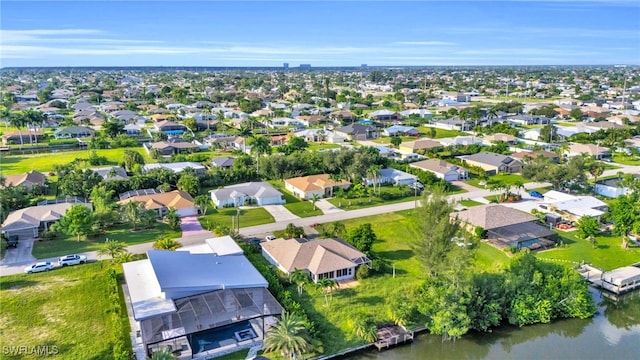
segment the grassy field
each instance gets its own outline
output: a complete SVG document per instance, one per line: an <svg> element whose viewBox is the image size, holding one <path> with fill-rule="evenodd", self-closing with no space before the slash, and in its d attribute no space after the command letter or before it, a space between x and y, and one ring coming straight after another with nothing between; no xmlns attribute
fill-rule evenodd
<svg viewBox="0 0 640 360"><path fill-rule="evenodd" d="M636 166L640 165L640 157L636 157L631 155L625 155L617 153L613 155L613 159L612 160L616 163L618 163L626 165Z"/></svg>
<svg viewBox="0 0 640 360"><path fill-rule="evenodd" d="M391 138L393 137L388 137L384 136L386 137L381 137L374 139L370 140L373 142L381 144L390 144L391 142ZM408 136L400 136L402 142L408 142L417 140L420 138Z"/></svg>
<svg viewBox="0 0 640 360"><path fill-rule="evenodd" d="M497 174L499 175L490 176L488 181L500 182L513 185L516 181L521 181L524 183L528 182L519 174ZM472 176L470 180L466 180L465 183L481 189L485 188L484 185L480 185L481 179L476 176Z"/></svg>
<svg viewBox="0 0 640 360"><path fill-rule="evenodd" d="M86 150L80 151L69 151L53 153L47 153L28 155L4 155L0 156L0 167L2 173L7 175L24 173L33 170L44 172L52 171L55 165L66 164L78 158L86 158L90 156L90 151ZM108 160L110 165L119 165L123 160L124 148L116 149L102 149L96 150L98 156L105 156ZM142 154L148 163L154 162L142 148L129 148Z"/></svg>
<svg viewBox="0 0 640 360"><path fill-rule="evenodd" d="M468 199L466 200L462 200L458 201L459 204L466 207L471 207L481 205L483 204L479 202L472 200Z"/></svg>
<svg viewBox="0 0 640 360"><path fill-rule="evenodd" d="M307 217L321 215L324 213L318 208L314 209L313 204L309 201L300 199L295 196L285 188L284 182L281 180L271 180L267 182L284 195L283 198L286 202L283 206L286 208L292 213L297 216L302 217Z"/></svg>
<svg viewBox="0 0 640 360"><path fill-rule="evenodd" d="M423 267L415 255L412 243L417 234L413 209L363 218L342 221L348 230L365 223L371 223L378 239L373 245L373 252L395 268L395 277L390 272L360 280L356 287L336 290L328 307L321 291L311 286L305 287L302 304L317 325L323 341L325 353L330 353L363 343L350 328L349 320L356 313L361 312L372 315L378 321L388 320L388 308L393 305L391 301L392 295L417 286L425 279ZM485 244L481 244L477 253L475 265L491 271L503 269L509 259L504 253ZM291 292L295 293L295 285Z"/></svg>
<svg viewBox="0 0 640 360"><path fill-rule="evenodd" d="M232 218L236 216L237 212L237 208L231 208L215 209L211 206L207 211L207 215L197 218L206 230L211 225L221 225L231 227L232 225ZM260 207L245 209L240 209L240 227L246 227L271 223L275 222L274 217L264 209Z"/></svg>
<svg viewBox="0 0 640 360"><path fill-rule="evenodd" d="M540 258L563 260L578 263L584 261L592 264L605 270L611 270L622 266L626 266L640 261L640 247L631 247L625 250L621 246L622 241L620 236L612 236L605 234L596 237L596 241L598 245L595 249L591 242L585 240L577 239L574 234L576 232L566 232L558 231L564 246L541 252L536 254Z"/></svg>
<svg viewBox="0 0 640 360"><path fill-rule="evenodd" d="M436 134L435 138L446 138L464 135L466 135L466 133L455 130L442 129L440 128L435 128L436 130ZM430 127L425 126L421 126L417 128L421 136L426 136L431 133L430 132Z"/></svg>
<svg viewBox="0 0 640 360"><path fill-rule="evenodd" d="M322 144L316 143L310 143L308 148L307 149L311 151L325 150L332 149L340 148L340 145L331 143L326 143Z"/></svg>
<svg viewBox="0 0 640 360"><path fill-rule="evenodd" d="M113 359L112 344L112 331L128 334L129 328L125 310L121 321L126 327L117 324L113 321L109 310L111 306L103 273L108 265L101 262L65 268L44 273L4 276L0 278L0 306L2 310L0 325L0 346L49 346L49 351L57 350L57 354L46 357L53 359ZM42 359L36 354L23 354L18 356L4 353L2 359ZM125 304L121 293L120 302L123 310ZM126 346L130 349L131 345L127 342Z"/></svg>
<svg viewBox="0 0 640 360"><path fill-rule="evenodd" d="M421 195L414 196L414 190L407 191L405 190L404 194L407 195L397 199L387 200L382 200L381 198L374 196L367 196L359 198L351 198L351 199L335 197L328 199L329 202L335 206L344 210L351 210L375 206L411 201L421 198ZM398 194L404 193L401 187L381 186L381 193Z"/></svg>
<svg viewBox="0 0 640 360"><path fill-rule="evenodd" d="M125 225L119 226L103 235L78 242L74 236L59 235L58 237L51 240L36 241L32 252L33 256L39 259L69 254L100 250L106 239L125 242L127 245L131 245L155 241L164 237L177 238L181 236L181 232L172 230L167 224L159 223L152 229L143 229L133 232L131 225Z"/></svg>

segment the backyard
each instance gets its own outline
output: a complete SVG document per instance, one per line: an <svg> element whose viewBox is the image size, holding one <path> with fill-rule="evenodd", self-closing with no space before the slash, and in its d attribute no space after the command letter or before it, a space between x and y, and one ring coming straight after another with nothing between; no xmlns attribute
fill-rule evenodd
<svg viewBox="0 0 640 360"><path fill-rule="evenodd" d="M79 151L68 151L53 153L45 153L29 155L1 155L0 158L1 169L3 174L7 175L25 173L32 170L43 172L47 172L52 171L55 165L62 165L67 164L78 158L88 158L90 155L90 150L83 150ZM123 160L125 148L118 148L116 149L100 149L96 150L97 155L106 157L110 165L119 165ZM132 150L141 153L144 157L146 162L154 162L142 148L130 148L127 150Z"/></svg>
<svg viewBox="0 0 640 360"><path fill-rule="evenodd" d="M221 225L231 228L234 220L231 220L237 216L238 208L229 208L215 209L212 207L208 207L207 214L198 218L199 221L205 229L211 229L216 226ZM240 209L240 227L246 227L271 223L275 221L272 215L264 209L260 207L253 208L244 208Z"/></svg>
<svg viewBox="0 0 640 360"><path fill-rule="evenodd" d="M574 232L566 232L557 230L564 245L560 247L538 253L537 257L542 258L569 261L575 264L578 264L583 261L605 270L611 270L623 266L631 265L640 261L640 247L634 247L630 245L630 248L625 250L621 246L622 241L621 236L613 236L606 234L602 234L596 237L597 247L594 248L593 244L586 240L577 239Z"/></svg>
<svg viewBox="0 0 640 360"><path fill-rule="evenodd" d="M10 346L25 346L29 348L43 346L38 350L48 352L51 359L104 359L113 358L113 341L114 333L126 340L124 348L131 349L128 339L129 325L125 310L115 317L119 322L114 321L109 285L105 272L107 265L102 262L64 268L44 273L4 276L0 278L0 306L2 313L0 324L0 347L8 350ZM43 357L36 352L24 351L20 354L14 354L4 351L2 359L39 359ZM124 309L123 296L119 295L119 308Z"/></svg>
<svg viewBox="0 0 640 360"><path fill-rule="evenodd" d="M51 240L35 241L32 253L34 257L39 259L53 257L61 255L100 250L106 239L125 242L128 245L132 245L155 241L164 237L177 238L181 236L181 232L172 230L167 224L161 223L157 223L153 229L141 229L137 231L133 231L130 225L122 225L118 226L104 234L78 242L75 236L59 235L55 238Z"/></svg>

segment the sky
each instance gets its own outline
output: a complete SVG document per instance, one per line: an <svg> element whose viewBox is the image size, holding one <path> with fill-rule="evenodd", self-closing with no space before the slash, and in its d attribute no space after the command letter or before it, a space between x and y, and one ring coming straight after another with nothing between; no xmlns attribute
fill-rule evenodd
<svg viewBox="0 0 640 360"><path fill-rule="evenodd" d="M282 66L286 61L293 68L301 63L315 66L380 66L461 65L573 65L640 64L640 1L481 1L340 1L192 1L59 1L1 0L0 5L0 67L43 66Z"/></svg>

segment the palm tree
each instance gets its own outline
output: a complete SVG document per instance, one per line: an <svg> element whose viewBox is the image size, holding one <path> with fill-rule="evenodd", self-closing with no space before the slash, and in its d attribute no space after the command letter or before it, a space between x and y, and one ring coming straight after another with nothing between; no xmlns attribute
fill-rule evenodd
<svg viewBox="0 0 640 360"><path fill-rule="evenodd" d="M518 191L518 195L521 195L521 190L525 190L524 182L521 180L519 179L514 182L513 187Z"/></svg>
<svg viewBox="0 0 640 360"><path fill-rule="evenodd" d="M504 184L501 182L497 181L489 184L489 189L491 192L495 192L499 193L496 196L496 201L499 201L499 198L500 194L505 188Z"/></svg>
<svg viewBox="0 0 640 360"><path fill-rule="evenodd" d="M12 115L14 116L10 116L8 120L10 125L17 128L19 133L21 148L22 148L24 144L23 141L22 132L21 130L23 126L26 126L27 122L27 120L23 113L19 113L17 114Z"/></svg>
<svg viewBox="0 0 640 360"><path fill-rule="evenodd" d="M259 157L264 154L268 154L271 153L271 148L269 139L264 136L258 136L247 139L248 145L252 146L250 152L256 156L256 171L260 170L259 169Z"/></svg>
<svg viewBox="0 0 640 360"><path fill-rule="evenodd" d="M114 259L126 252L127 252L125 243L120 241L111 240L111 241L107 240L100 250L98 250L98 255L104 256L108 256Z"/></svg>
<svg viewBox="0 0 640 360"><path fill-rule="evenodd" d="M211 198L207 195L198 195L200 196L196 196L194 200L196 205L200 209L201 215L205 215L207 212L208 206L209 206L211 202Z"/></svg>
<svg viewBox="0 0 640 360"><path fill-rule="evenodd" d="M377 327L373 318L369 315L364 314L360 313L355 315L355 317L351 319L350 324L357 336L368 342L372 342L376 341L377 337Z"/></svg>
<svg viewBox="0 0 640 360"><path fill-rule="evenodd" d="M157 350L153 352L151 357L148 359L153 360L172 360L177 359L177 357L173 355L170 349L168 348L164 348L166 349Z"/></svg>
<svg viewBox="0 0 640 360"><path fill-rule="evenodd" d="M320 289L321 288L325 297L325 302L328 307L329 305L329 299L332 299L332 293L334 289L339 288L339 285L335 279L325 278L318 280L317 285Z"/></svg>
<svg viewBox="0 0 640 360"><path fill-rule="evenodd" d="M597 182L598 178L598 177L602 175L604 171L604 167L601 163L597 162L595 162L588 168L588 172L593 176L594 180L594 187Z"/></svg>
<svg viewBox="0 0 640 360"><path fill-rule="evenodd" d="M126 251L116 256L115 260L118 263L124 263L133 261L133 255L132 253L125 250Z"/></svg>
<svg viewBox="0 0 640 360"><path fill-rule="evenodd" d="M298 354L302 354L311 349L310 342L303 320L298 315L284 312L282 317L267 333L264 341L265 351L277 351L285 358L293 358Z"/></svg>
<svg viewBox="0 0 640 360"><path fill-rule="evenodd" d="M133 225L133 230L137 230L137 226L141 219L141 214L142 204L138 202L134 201L130 201L130 202L126 204L123 208L124 212L124 218L128 221Z"/></svg>
<svg viewBox="0 0 640 360"><path fill-rule="evenodd" d="M309 276L305 271L298 269L297 269L291 273L289 277L291 282L293 282L297 285L298 295L302 297L302 293L304 285L308 282L309 282Z"/></svg>
<svg viewBox="0 0 640 360"><path fill-rule="evenodd" d="M334 237L340 237L344 234L346 233L346 228L345 226L342 222L338 221L331 224L331 235Z"/></svg>
<svg viewBox="0 0 640 360"><path fill-rule="evenodd" d="M319 199L319 195L314 193L311 200L313 206L313 210L316 210L316 204Z"/></svg>
<svg viewBox="0 0 640 360"><path fill-rule="evenodd" d="M379 165L371 165L366 171L367 178L372 180L374 192L377 183L380 187L378 180L380 174L379 170L380 171L382 167Z"/></svg>
<svg viewBox="0 0 640 360"><path fill-rule="evenodd" d="M176 240L171 238L165 237L154 242L153 247L154 249L159 250L169 250L173 251L182 246L182 244Z"/></svg>

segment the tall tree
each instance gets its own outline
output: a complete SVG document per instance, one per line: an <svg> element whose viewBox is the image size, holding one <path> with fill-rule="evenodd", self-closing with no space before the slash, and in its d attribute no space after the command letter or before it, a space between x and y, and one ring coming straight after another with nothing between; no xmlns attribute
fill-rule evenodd
<svg viewBox="0 0 640 360"><path fill-rule="evenodd" d="M370 254L373 243L378 239L370 223L365 223L353 229L348 233L347 238L348 242L359 250L366 254Z"/></svg>
<svg viewBox="0 0 640 360"><path fill-rule="evenodd" d="M60 231L68 235L72 235L77 237L77 241L79 242L81 236L85 236L91 233L93 222L93 216L91 211L87 206L81 205L73 205L55 225L55 230Z"/></svg>
<svg viewBox="0 0 640 360"><path fill-rule="evenodd" d="M284 312L280 320L267 332L264 342L265 351L272 351L279 352L282 357L287 358L294 358L307 352L311 349L309 337L302 318L294 313L288 313Z"/></svg>
<svg viewBox="0 0 640 360"><path fill-rule="evenodd" d="M200 210L201 215L205 215L207 213L208 207L211 203L211 199L209 195L203 194L204 195L199 195L194 198L195 203L196 205Z"/></svg>
<svg viewBox="0 0 640 360"><path fill-rule="evenodd" d="M599 232L599 224L597 218L589 216L583 216L576 222L576 236L581 239L585 240L587 239L594 238Z"/></svg>
<svg viewBox="0 0 640 360"><path fill-rule="evenodd" d="M299 269L297 269L291 273L289 277L290 281L296 284L298 293L298 296L302 296L303 289L305 284L309 282L310 279L308 273L303 270Z"/></svg>
<svg viewBox="0 0 640 360"><path fill-rule="evenodd" d="M133 171L134 167L136 164L141 166L145 164L144 158L139 152L132 150L125 149L123 158L125 166L128 171Z"/></svg>
<svg viewBox="0 0 640 360"><path fill-rule="evenodd" d="M271 147L270 142L268 138L264 136L258 136L247 139L247 141L251 148L251 153L256 156L256 171L259 171L259 159L262 155L271 153Z"/></svg>

